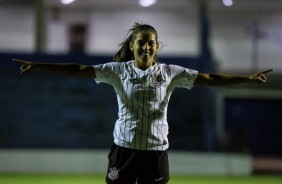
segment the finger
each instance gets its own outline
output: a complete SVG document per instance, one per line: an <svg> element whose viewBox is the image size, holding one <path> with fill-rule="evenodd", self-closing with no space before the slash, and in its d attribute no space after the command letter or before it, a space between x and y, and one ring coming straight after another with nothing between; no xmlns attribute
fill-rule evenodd
<svg viewBox="0 0 282 184"><path fill-rule="evenodd" d="M18 59L14 59L11 61L16 62L21 63L21 64L29 62L27 61L26 61Z"/></svg>
<svg viewBox="0 0 282 184"><path fill-rule="evenodd" d="M26 69L25 70L21 70L21 74L31 73L30 72L30 70Z"/></svg>
<svg viewBox="0 0 282 184"><path fill-rule="evenodd" d="M266 81L264 80L262 80L258 83L266 84Z"/></svg>
<svg viewBox="0 0 282 184"><path fill-rule="evenodd" d="M267 70L264 71L260 73L265 74L266 74L273 71L273 69L269 69Z"/></svg>
<svg viewBox="0 0 282 184"><path fill-rule="evenodd" d="M21 74L28 73L30 73L30 67L22 67L21 70Z"/></svg>
<svg viewBox="0 0 282 184"><path fill-rule="evenodd" d="M257 77L257 83L266 83L266 76L265 78L263 74L261 74L261 75Z"/></svg>
<svg viewBox="0 0 282 184"><path fill-rule="evenodd" d="M266 80L266 77L263 73L260 77L264 80Z"/></svg>

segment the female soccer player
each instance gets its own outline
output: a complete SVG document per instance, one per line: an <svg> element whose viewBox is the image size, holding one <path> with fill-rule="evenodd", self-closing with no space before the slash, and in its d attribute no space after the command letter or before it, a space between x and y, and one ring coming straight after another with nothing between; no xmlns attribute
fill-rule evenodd
<svg viewBox="0 0 282 184"><path fill-rule="evenodd" d="M107 183L130 184L138 183L139 184L167 183L169 180L169 168L167 150L169 146L168 135L167 109L170 96L174 89L178 87L191 89L193 86L220 86L247 83L266 83L266 74L273 69L246 76L238 75L211 74L199 73L194 70L175 65L170 65L158 62L156 55L159 48L158 35L156 30L151 25L136 23L130 30L127 37L121 45L121 47L114 57L115 62L106 63L92 66L75 64L52 64L29 62L18 60L13 60L22 64L21 69L21 73L30 73L36 71L45 71L70 76L94 78L97 83L104 82L112 85L117 95L118 107L118 118L115 124L114 133L114 143L108 156L109 161L106 179Z"/></svg>

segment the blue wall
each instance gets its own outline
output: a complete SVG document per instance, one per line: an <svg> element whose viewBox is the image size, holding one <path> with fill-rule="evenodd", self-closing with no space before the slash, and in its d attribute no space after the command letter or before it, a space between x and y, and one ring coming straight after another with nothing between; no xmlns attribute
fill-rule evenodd
<svg viewBox="0 0 282 184"><path fill-rule="evenodd" d="M270 155L280 157L282 156L282 117L281 113L282 107L282 99L269 99L265 98L255 99L249 99L227 98L225 101L226 105L225 114L225 130L230 139L230 141L226 148L226 151L240 152L244 152L259 156L264 155Z"/></svg>

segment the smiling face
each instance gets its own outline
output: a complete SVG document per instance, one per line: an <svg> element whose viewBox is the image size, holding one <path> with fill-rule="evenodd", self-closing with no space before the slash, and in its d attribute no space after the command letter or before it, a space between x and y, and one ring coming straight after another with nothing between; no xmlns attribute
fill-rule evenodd
<svg viewBox="0 0 282 184"><path fill-rule="evenodd" d="M135 66L140 69L145 70L154 64L155 57L159 47L155 33L154 33L150 31L145 31L137 33L134 37L133 40L130 44L130 48L133 53L135 61Z"/></svg>

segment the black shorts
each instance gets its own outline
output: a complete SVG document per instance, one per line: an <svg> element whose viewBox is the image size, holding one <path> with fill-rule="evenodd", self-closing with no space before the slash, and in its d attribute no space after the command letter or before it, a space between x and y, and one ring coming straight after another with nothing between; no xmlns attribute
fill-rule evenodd
<svg viewBox="0 0 282 184"><path fill-rule="evenodd" d="M169 168L167 151L147 151L137 150L121 147L114 144L112 147L108 157L109 160L107 173L106 178L106 182L109 184L135 184L136 182L139 184L166 184L169 180Z"/></svg>

